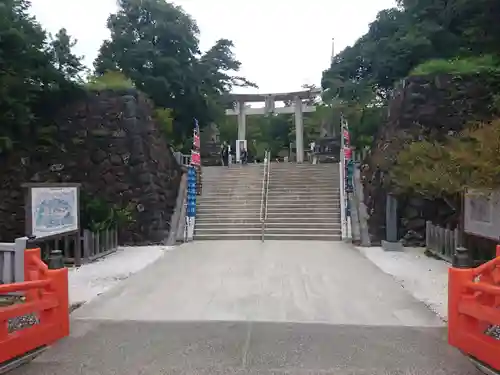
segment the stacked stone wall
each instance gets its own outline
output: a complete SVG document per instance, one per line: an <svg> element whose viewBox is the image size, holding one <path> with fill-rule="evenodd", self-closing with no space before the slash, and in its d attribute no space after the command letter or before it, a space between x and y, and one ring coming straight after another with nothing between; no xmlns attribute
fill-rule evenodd
<svg viewBox="0 0 500 375"><path fill-rule="evenodd" d="M168 236L170 218L174 209L182 171L175 159L164 137L152 117L153 109L148 99L134 89L121 92L109 91L87 93L85 98L68 105L59 112L52 127L48 127L43 137L19 145L11 152L1 157L0 164L0 241L10 241L24 234L25 218L22 183L27 182L77 182L82 184L82 194L90 199L97 198L111 207L130 209L132 220L119 229L121 244L159 243Z"/></svg>
<svg viewBox="0 0 500 375"><path fill-rule="evenodd" d="M380 129L371 151L371 155L366 159L362 174L364 185L364 196L370 217L368 223L372 241L376 243L385 237L385 198L388 193L393 192L393 187L388 177L397 156L406 143L417 140L428 139L441 141L447 135L461 131L467 124L491 120L499 115L498 102L500 91L500 76L496 74L476 74L478 75L460 76L446 75L411 77L406 79L395 89L389 104L388 120ZM425 221L430 220L439 225L454 227L459 224L460 212L452 208L453 204L438 200L429 201L419 196L398 195L400 220L399 235L409 244L423 244L425 229Z"/></svg>

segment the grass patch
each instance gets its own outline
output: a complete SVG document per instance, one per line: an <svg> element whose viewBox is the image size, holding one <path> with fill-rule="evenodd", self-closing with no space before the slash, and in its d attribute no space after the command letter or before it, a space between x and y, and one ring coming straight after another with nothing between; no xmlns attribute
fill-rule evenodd
<svg viewBox="0 0 500 375"><path fill-rule="evenodd" d="M498 59L490 55L484 55L486 56L463 58L455 58L450 60L438 59L430 60L419 65L413 69L409 74L413 76L418 75L441 74L463 74L461 75L487 72L500 71L500 67Z"/></svg>

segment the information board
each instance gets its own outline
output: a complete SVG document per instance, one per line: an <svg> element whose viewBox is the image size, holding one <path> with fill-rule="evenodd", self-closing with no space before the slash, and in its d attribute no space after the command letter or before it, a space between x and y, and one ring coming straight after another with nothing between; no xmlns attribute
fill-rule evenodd
<svg viewBox="0 0 500 375"><path fill-rule="evenodd" d="M500 239L500 191L488 193L473 191L469 191L465 193L464 204L464 232L468 234L490 239L496 240Z"/></svg>

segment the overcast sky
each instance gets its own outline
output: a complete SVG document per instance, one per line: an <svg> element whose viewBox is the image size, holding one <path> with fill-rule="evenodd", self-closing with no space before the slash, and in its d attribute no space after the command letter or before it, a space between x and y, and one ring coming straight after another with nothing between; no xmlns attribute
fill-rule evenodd
<svg viewBox="0 0 500 375"><path fill-rule="evenodd" d="M258 84L261 93L294 91L300 89L302 84L320 84L322 71L328 67L331 54L331 39L335 37L335 47L336 53L352 44L367 31L369 23L374 20L378 11L394 6L395 0L187 0L178 0L173 2L182 6L197 22L201 32L201 50L207 50L217 39L224 38L234 41L236 58L242 62L241 75ZM85 56L85 63L90 67L103 40L110 36L106 27L107 16L116 10L116 0L31 0L33 13L41 24L50 32L54 33L63 26L78 41L75 53ZM255 91L255 89L245 90L240 89L236 92Z"/></svg>

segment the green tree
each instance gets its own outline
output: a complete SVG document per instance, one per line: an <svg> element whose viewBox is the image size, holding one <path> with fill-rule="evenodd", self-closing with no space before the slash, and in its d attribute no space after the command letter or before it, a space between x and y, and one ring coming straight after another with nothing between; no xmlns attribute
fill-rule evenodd
<svg viewBox="0 0 500 375"><path fill-rule="evenodd" d="M54 64L53 56L47 46L47 37L45 32L32 16L28 15L29 2L25 0L4 0L0 5L0 130L0 150L4 151L9 149L16 140L36 139L35 130L40 124L39 118L45 114L44 100L65 83L65 78L57 70Z"/></svg>
<svg viewBox="0 0 500 375"><path fill-rule="evenodd" d="M63 27L54 37L50 35L51 39L49 51L52 56L52 60L56 69L65 79L70 80L82 81L82 77L78 75L85 70L85 68L82 62L83 57L74 55L71 50L77 43L77 41L67 34L67 30Z"/></svg>
<svg viewBox="0 0 500 375"><path fill-rule="evenodd" d="M478 58L484 55L499 56L500 26L495 20L500 16L500 2L493 0L468 1L464 0L400 0L397 7L381 11L370 25L368 32L334 58L330 67L323 73L322 86L324 90L324 99L329 103L334 102L349 119L350 128L359 135L354 136L354 143L363 144L367 140L374 137L385 115L388 98L395 84L413 71L417 73L427 71L430 65L453 72L474 60L484 65L485 59ZM430 60L439 61L428 65L423 69L415 69Z"/></svg>
<svg viewBox="0 0 500 375"><path fill-rule="evenodd" d="M254 85L240 77L233 75L241 66L232 53L233 42L225 39L220 40L203 55L199 50L199 31L195 21L180 7L162 0L118 0L119 11L108 18L108 27L111 32L111 39L102 44L99 55L94 64L97 74L103 74L108 71L119 70L132 80L137 88L149 95L158 107L173 109L173 125L174 133L178 141L189 137L193 124L193 119L197 118L202 127L224 116L223 97L234 86Z"/></svg>

